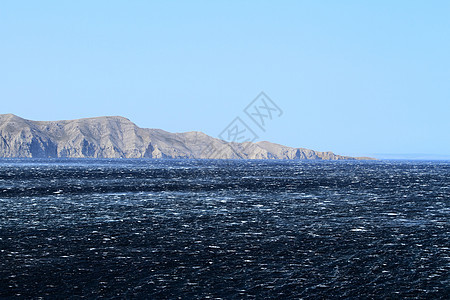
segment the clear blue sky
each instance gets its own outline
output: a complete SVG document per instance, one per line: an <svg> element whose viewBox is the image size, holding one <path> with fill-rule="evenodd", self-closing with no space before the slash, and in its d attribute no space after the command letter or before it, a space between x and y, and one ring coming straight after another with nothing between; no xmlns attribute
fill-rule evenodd
<svg viewBox="0 0 450 300"><path fill-rule="evenodd" d="M123 115L142 127L159 128L174 132L198 130L216 137L235 116L246 117L241 110L261 91L265 91L284 111L283 115L269 124L266 132L257 131L261 140L268 140L286 145L353 155L424 153L450 155L450 1L153 1L14 1L0 2L0 113L13 113L28 119L53 120L109 115Z"/></svg>

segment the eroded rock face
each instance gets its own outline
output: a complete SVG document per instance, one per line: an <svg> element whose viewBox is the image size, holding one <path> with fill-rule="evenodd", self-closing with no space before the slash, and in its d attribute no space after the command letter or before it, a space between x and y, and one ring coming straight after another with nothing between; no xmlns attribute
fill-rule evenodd
<svg viewBox="0 0 450 300"><path fill-rule="evenodd" d="M244 143L229 143L209 136L201 132L170 133L159 129L148 129L140 128L126 118L120 117L104 117L58 121L35 121L27 120L11 114L0 115L0 157L25 157L48 158L68 157L73 158L165 158L244 159L317 159L330 160L353 159L370 159L368 158L355 158L337 155L331 152L319 152L312 150L300 148L293 148L268 142Z"/></svg>

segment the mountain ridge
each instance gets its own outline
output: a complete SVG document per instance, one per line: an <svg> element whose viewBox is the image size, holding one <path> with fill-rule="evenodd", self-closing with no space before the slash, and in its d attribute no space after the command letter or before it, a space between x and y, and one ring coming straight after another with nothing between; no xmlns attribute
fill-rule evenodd
<svg viewBox="0 0 450 300"><path fill-rule="evenodd" d="M117 116L108 116L56 121L36 121L24 119L13 114L0 114L0 157L76 158L175 158L198 159L307 159L330 160L358 160L373 159L366 157L353 157L337 155L332 152L323 152L302 148L294 148L265 141L240 143L230 142L211 137L200 131L173 133L159 129L141 128L125 117Z"/></svg>

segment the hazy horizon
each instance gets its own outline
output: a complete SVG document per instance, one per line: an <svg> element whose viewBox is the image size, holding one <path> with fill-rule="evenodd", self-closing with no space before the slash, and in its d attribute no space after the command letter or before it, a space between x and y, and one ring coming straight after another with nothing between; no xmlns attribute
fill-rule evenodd
<svg viewBox="0 0 450 300"><path fill-rule="evenodd" d="M356 157L370 157L375 158L381 160L426 160L450 160L450 155L442 155L426 153L371 153L367 154L352 153L342 154L341 155ZM66 121L64 120L30 120L33 121ZM120 116L100 116L92 118L115 117L122 117ZM157 128L163 130L163 128ZM254 141L258 143L258 140ZM129 120L132 122L134 120ZM339 154L338 152L334 154ZM184 132L179 132L182 133ZM265 140L260 140L263 141ZM270 142L272 141L267 141Z"/></svg>

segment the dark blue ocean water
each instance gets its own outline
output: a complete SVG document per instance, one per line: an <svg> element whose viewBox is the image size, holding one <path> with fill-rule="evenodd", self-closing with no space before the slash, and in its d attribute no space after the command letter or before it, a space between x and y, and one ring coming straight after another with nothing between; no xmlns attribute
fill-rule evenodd
<svg viewBox="0 0 450 300"><path fill-rule="evenodd" d="M306 298L447 298L450 292L450 162L401 162L389 161L365 162L138 160L0 160L0 297L89 298L234 298Z"/></svg>

